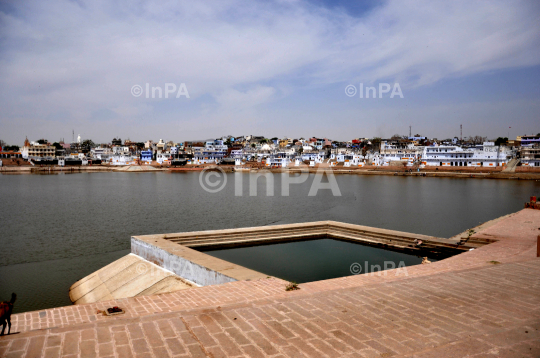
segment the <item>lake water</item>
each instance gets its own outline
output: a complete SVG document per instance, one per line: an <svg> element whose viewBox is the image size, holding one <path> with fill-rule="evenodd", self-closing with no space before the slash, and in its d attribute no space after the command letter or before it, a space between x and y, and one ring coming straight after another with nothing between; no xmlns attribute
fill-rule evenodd
<svg viewBox="0 0 540 358"><path fill-rule="evenodd" d="M198 173L122 173L109 172L48 175L0 175L0 300L8 300L12 291L18 294L15 312L34 310L71 304L68 297L68 289L74 282L128 253L132 235L219 229L326 220L332 220L443 237L450 237L478 224L521 209L531 195L539 194L540 181L490 180L418 177L338 175L336 179L342 196L333 196L330 190L320 190L316 196L308 196L313 175L303 184L291 185L290 196L282 197L279 177L275 181L274 196L266 196L266 187L262 178L256 183L257 196L249 196L249 173L241 174L244 183L242 196L235 196L235 174L226 174L227 184L218 193L209 193L201 188Z"/></svg>

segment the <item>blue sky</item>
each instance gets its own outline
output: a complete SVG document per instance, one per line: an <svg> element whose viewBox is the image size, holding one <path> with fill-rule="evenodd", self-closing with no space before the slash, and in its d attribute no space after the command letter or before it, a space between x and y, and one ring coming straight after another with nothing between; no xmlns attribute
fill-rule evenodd
<svg viewBox="0 0 540 358"><path fill-rule="evenodd" d="M343 140L359 137L388 136L407 133L411 124L413 132L431 137L446 138L458 135L462 123L464 136L479 135L491 137L540 133L540 5L535 1L322 1L280 1L160 2L49 1L22 1L0 3L0 138L11 144L21 144L26 136L30 139L71 140L72 131L96 142L109 142L115 136L139 141L163 139L178 141L209 138L227 135L251 134L283 137L317 136ZM345 95L346 85L360 86L377 86L382 83L399 84L404 97L363 98ZM134 85L146 86L164 89L167 83L186 86L189 97L149 98L132 96L131 90Z"/></svg>

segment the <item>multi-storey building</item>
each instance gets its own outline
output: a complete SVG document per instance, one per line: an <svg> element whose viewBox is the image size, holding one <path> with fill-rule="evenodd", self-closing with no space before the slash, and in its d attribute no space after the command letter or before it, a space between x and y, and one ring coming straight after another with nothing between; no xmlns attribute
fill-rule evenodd
<svg viewBox="0 0 540 358"><path fill-rule="evenodd" d="M485 142L481 147L473 149L464 149L458 146L439 146L425 147L421 160L422 164L429 166L461 166L484 167L494 167L506 165L511 157L511 152L506 146L495 146L493 142Z"/></svg>
<svg viewBox="0 0 540 358"><path fill-rule="evenodd" d="M422 157L424 150L424 146L416 146L411 143L400 143L396 142L390 145L387 141L382 141L380 148L379 157L377 161L381 165L389 165L390 162L394 161L398 161L407 162L407 165L413 165L414 161L418 160Z"/></svg>
<svg viewBox="0 0 540 358"><path fill-rule="evenodd" d="M105 161L109 161L110 159L113 155L113 151L109 148L98 147L96 148L91 149L90 153L92 158L100 159L105 162Z"/></svg>
<svg viewBox="0 0 540 358"><path fill-rule="evenodd" d="M540 167L540 149L539 145L534 147L522 148L520 152L521 161L523 166Z"/></svg>
<svg viewBox="0 0 540 358"><path fill-rule="evenodd" d="M228 148L222 140L216 140L212 141L207 141L204 147L193 147L193 163L198 164L216 163L220 161L227 156L228 152Z"/></svg>
<svg viewBox="0 0 540 358"><path fill-rule="evenodd" d="M521 146L528 146L538 144L540 144L540 136L536 135L531 135L529 136L525 135L523 136L518 136L517 139L518 140L521 142Z"/></svg>
<svg viewBox="0 0 540 358"><path fill-rule="evenodd" d="M45 144L40 144L33 142L30 143L28 140L25 140L25 144L21 152L23 158L27 159L36 158L54 158L55 156L56 148L53 146Z"/></svg>

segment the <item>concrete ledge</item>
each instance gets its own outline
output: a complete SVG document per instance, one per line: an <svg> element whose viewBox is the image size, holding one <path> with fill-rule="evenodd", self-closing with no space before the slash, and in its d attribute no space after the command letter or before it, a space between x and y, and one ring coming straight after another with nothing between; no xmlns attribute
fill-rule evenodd
<svg viewBox="0 0 540 358"><path fill-rule="evenodd" d="M156 235L134 237L131 238L131 248L133 253L157 265L175 273L177 275L202 286L214 285L242 280L254 280L268 277L263 274L229 262L225 261L161 238Z"/></svg>

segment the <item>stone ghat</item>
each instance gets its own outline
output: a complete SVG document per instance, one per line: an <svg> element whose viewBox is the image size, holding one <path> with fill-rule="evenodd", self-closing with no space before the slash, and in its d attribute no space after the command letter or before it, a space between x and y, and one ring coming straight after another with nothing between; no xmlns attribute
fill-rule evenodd
<svg viewBox="0 0 540 358"><path fill-rule="evenodd" d="M540 352L540 260L536 254L540 220L540 211L526 209L475 228L475 239L490 239L493 243L431 264L408 267L406 276L391 269L382 274L365 274L303 284L298 291L285 291L285 282L272 278L249 281L240 281L169 293L72 306L12 315L13 331L21 333L0 338L0 357L56 357L60 356L99 357L346 357L539 357ZM126 314L108 317L98 314L96 310L118 305L126 310Z"/></svg>
<svg viewBox="0 0 540 358"><path fill-rule="evenodd" d="M215 285L242 280L255 280L267 277L265 274L210 256L198 250L269 244L283 242L314 239L327 237L394 250L405 251L416 255L433 257L441 259L482 246L491 241L487 239L458 238L452 239L444 239L428 236L329 221L307 223L197 232L136 236L131 238L131 249L132 253L169 271L182 278L201 286Z"/></svg>
<svg viewBox="0 0 540 358"><path fill-rule="evenodd" d="M315 239L326 237L394 250L403 251L420 256L427 256L442 259L482 246L493 241L488 238L462 237L443 239L429 236L330 221L222 230L153 235L135 236L131 239L131 254L122 258L78 281L71 286L69 293L72 303L79 304L161 293L244 280L259 280L269 276L211 256L199 251L204 249L259 245L291 241ZM150 265L152 269L146 269Z"/></svg>
<svg viewBox="0 0 540 358"><path fill-rule="evenodd" d="M391 247L415 252L428 251L434 253L453 255L493 242L487 239L471 239L458 246L461 238L446 239L423 235L331 221L322 221L306 223L222 230L179 233L157 235L133 236L134 239L149 242L158 239L164 239L191 248L196 248L200 250L254 245L328 237L369 245ZM418 240L422 241L422 245L417 245Z"/></svg>

